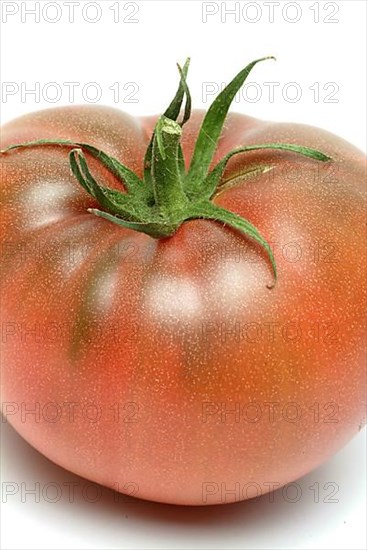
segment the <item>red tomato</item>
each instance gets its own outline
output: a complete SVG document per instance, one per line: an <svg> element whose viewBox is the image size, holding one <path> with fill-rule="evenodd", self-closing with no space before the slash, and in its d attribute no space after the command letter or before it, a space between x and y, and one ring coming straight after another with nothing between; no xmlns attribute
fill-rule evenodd
<svg viewBox="0 0 367 550"><path fill-rule="evenodd" d="M49 145L8 152L2 155L2 398L5 417L28 442L54 462L86 478L140 498L176 504L202 505L236 501L263 494L294 480L321 464L358 432L365 420L365 308L366 276L365 237L365 157L358 149L328 132L302 125L267 122L231 113L222 132L212 166L234 147L271 142L285 142L320 149L333 159L325 163L286 151L260 150L240 154L228 164L213 203L246 218L259 229L273 248L278 274L276 285L269 289L273 274L265 249L232 228L212 220L194 219L184 222L170 237L158 239L112 223L87 211L99 203L85 192L72 175L65 146ZM62 139L90 144L115 157L142 177L144 154L158 118L135 119L114 109L86 106L51 109L24 116L4 126L2 146L41 139ZM182 146L188 168L204 113L196 111L183 129ZM95 158L85 152L93 178L109 188L121 190L121 183Z"/></svg>

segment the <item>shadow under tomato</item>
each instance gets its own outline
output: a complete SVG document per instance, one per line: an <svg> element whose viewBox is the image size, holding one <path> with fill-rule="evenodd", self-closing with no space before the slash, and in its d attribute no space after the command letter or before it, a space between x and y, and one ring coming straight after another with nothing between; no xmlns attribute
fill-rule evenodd
<svg viewBox="0 0 367 550"><path fill-rule="evenodd" d="M345 523L355 504L356 493L361 486L360 473L363 469L363 453L359 450L364 444L365 437L362 432L346 447L325 464L287 487L254 499L231 504L193 507L154 503L126 496L82 478L58 466L42 455L18 435L6 421L2 425L3 501L21 506L22 512L31 515L41 531L44 520L57 531L65 531L65 524L71 539L81 537L95 548L143 547L148 548L305 548L298 545L298 540L311 540L323 533L326 537L337 537L335 530ZM50 544L49 548L58 548Z"/></svg>

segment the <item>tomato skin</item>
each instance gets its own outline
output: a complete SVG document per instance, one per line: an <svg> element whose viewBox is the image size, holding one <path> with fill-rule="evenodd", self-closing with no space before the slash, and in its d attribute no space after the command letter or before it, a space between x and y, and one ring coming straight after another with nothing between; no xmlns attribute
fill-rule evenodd
<svg viewBox="0 0 367 550"><path fill-rule="evenodd" d="M97 206L71 175L66 148L57 146L37 147L3 154L2 205L2 402L8 420L25 439L54 462L86 478L144 499L177 504L215 504L250 498L297 479L322 463L356 434L365 421L365 305L366 301L365 212L365 157L360 151L336 136L308 126L264 122L233 113L227 119L215 161L236 146L272 142L294 143L319 149L333 157L332 168L285 152L266 151L247 153L230 162L224 177L227 181L246 166L273 165L272 171L249 178L222 192L214 202L249 219L273 245L279 274L277 285L269 291L272 273L264 251L241 235L212 221L195 220L184 223L173 237L159 241L88 214L87 208ZM94 107L68 107L33 113L4 126L2 146L42 138L67 139L89 143L114 156L141 175L144 155L156 118L134 119L113 109ZM188 164L203 113L195 111L184 130L183 149ZM95 179L119 190L119 184L95 159L87 158Z"/></svg>

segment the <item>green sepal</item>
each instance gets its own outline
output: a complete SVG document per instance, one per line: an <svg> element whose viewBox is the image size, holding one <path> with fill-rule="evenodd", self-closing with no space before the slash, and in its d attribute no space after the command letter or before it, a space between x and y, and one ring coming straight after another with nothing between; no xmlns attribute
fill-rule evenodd
<svg viewBox="0 0 367 550"><path fill-rule="evenodd" d="M234 188L239 185L242 184L248 180L254 179L259 176L263 174L267 173L271 171L275 168L275 165L267 164L256 164L258 165L248 166L241 171L233 173L226 179L221 179L215 191L215 195L216 197L225 191Z"/></svg>
<svg viewBox="0 0 367 550"><path fill-rule="evenodd" d="M177 226L173 227L169 224L161 220L146 222L136 222L124 219L112 214L92 208L88 208L88 212L105 219L116 224L125 228L144 233L154 238L162 238L166 236L171 236L174 231L177 230Z"/></svg>
<svg viewBox="0 0 367 550"><path fill-rule="evenodd" d="M244 218L232 212L222 208L208 201L191 205L186 219L206 219L222 223L231 227L232 228L237 230L263 247L266 251L271 264L275 282L277 278L277 270L274 256L270 246L266 240L260 233L254 225ZM269 286L270 289L275 284Z"/></svg>
<svg viewBox="0 0 367 550"><path fill-rule="evenodd" d="M178 63L177 65L180 73L182 86L183 86L186 97L186 101L183 119L180 123L180 126L183 127L185 123L190 119L191 113L192 102L191 95L186 79L187 74L187 70L183 69ZM183 182L186 175L186 171L184 157L181 142L178 147L177 155L178 159L178 166L181 179Z"/></svg>
<svg viewBox="0 0 367 550"><path fill-rule="evenodd" d="M236 76L222 91L217 97L211 105L203 120L195 146L189 169L187 174L186 189L190 196L198 194L200 190L200 184L205 178L207 174L216 149L218 140L222 130L224 122L231 104L236 94L244 83L246 79L255 65L260 62L269 59L276 59L271 56L259 59L249 64L241 71Z"/></svg>
<svg viewBox="0 0 367 550"><path fill-rule="evenodd" d="M180 85L182 85L186 99L185 107L184 112L183 119L180 123L181 128L188 121L191 115L192 102L191 95L189 88L187 84L186 78L188 70L188 65L183 68L178 64L177 65L181 78ZM173 117L166 116L168 119ZM177 118L173 120L177 120Z"/></svg>
<svg viewBox="0 0 367 550"><path fill-rule="evenodd" d="M141 218L141 212L138 214L132 204L132 200L128 195L98 184L91 174L82 151L79 149L74 149L69 154L69 159L72 172L78 181L89 194L98 201L99 204L108 210L133 220ZM141 211L144 207L140 206Z"/></svg>
<svg viewBox="0 0 367 550"><path fill-rule="evenodd" d="M89 152L92 156L98 160L112 173L117 177L124 186L128 192L136 196L142 197L144 194L144 188L142 180L130 169L115 158L108 155L101 150L93 146L83 143L65 140L41 139L20 144L12 145L0 152L2 153L21 148L36 146L51 145L68 146L77 147Z"/></svg>
<svg viewBox="0 0 367 550"><path fill-rule="evenodd" d="M189 67L190 62L190 58L187 58L184 65L182 69L181 78L179 84L178 89L174 98L168 107L163 114L166 117L172 120L176 121L180 113L181 108L185 92L185 87L183 82L182 75L183 74L185 79L186 79Z"/></svg>
<svg viewBox="0 0 367 550"><path fill-rule="evenodd" d="M331 160L331 158L318 150L312 148L283 143L273 143L271 144L263 144L240 147L233 150L223 157L208 175L202 184L200 191L200 197L210 199L214 194L219 185L225 169L230 159L237 154L253 151L267 149L290 151L315 160L325 162Z"/></svg>

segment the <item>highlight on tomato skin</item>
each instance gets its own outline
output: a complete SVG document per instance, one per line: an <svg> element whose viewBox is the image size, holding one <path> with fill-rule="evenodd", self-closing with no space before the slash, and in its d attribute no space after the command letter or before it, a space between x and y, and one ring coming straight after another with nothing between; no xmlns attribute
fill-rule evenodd
<svg viewBox="0 0 367 550"><path fill-rule="evenodd" d="M366 355L365 154L338 136L307 125L264 121L228 111L236 93L262 59L246 65L217 97L207 112L193 110L188 81L189 59L179 70L179 88L163 115L134 118L120 110L98 106L70 106L29 113L2 127L1 236L1 375L3 416L29 443L54 462L83 477L132 497L180 505L214 505L250 499L277 489L315 469L348 442L365 424Z"/></svg>

